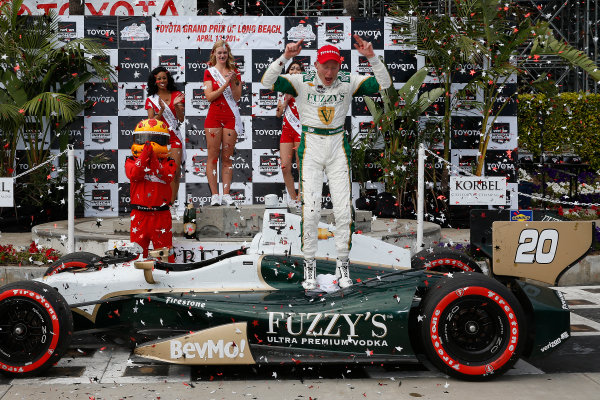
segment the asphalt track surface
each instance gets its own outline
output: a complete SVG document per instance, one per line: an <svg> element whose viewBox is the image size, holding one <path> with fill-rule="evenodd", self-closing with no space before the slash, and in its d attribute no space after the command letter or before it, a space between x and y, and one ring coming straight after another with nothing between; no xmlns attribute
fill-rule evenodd
<svg viewBox="0 0 600 400"><path fill-rule="evenodd" d="M314 400L320 398L389 398L455 398L492 398L589 399L586 390L600 390L600 286L558 287L565 295L571 309L571 322L572 336L566 343L543 359L521 360L506 375L495 380L493 384L460 382L419 364L405 364L393 366L371 365L338 365L316 366L304 365L230 366L192 367L157 363L132 355L130 349L93 337L75 342L65 356L42 376L25 379L8 379L0 374L0 399L28 399L34 396L36 400L66 398L96 400L118 398L134 399L237 398L264 399L268 398ZM499 397L492 396L495 387L503 382L514 389L522 384L529 389L512 396L499 390ZM486 385L488 396L477 396L480 385ZM474 396L459 396L459 386ZM273 387L281 387L277 393L273 393ZM405 391L412 384L415 391ZM599 391L592 398L600 398Z"/></svg>

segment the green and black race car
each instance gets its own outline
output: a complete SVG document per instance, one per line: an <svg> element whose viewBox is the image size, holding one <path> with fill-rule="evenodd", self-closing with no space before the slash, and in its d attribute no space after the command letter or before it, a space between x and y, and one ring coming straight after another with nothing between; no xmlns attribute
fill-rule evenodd
<svg viewBox="0 0 600 400"><path fill-rule="evenodd" d="M73 336L99 334L126 338L138 356L170 363L193 365L283 363L398 363L425 361L452 377L471 380L486 380L506 372L522 356L533 357L549 352L570 337L570 312L561 294L545 286L555 284L559 275L590 248L593 223L547 222L508 223L496 222L494 226L494 253L490 276L477 272L479 265L464 255L444 249L427 249L412 257L412 265L403 267L361 262L350 263L353 286L340 290L327 275L335 269L335 261L323 258L317 261L317 273L323 276L321 291L306 293L302 288L302 258L293 255L271 254L254 246L225 254L213 259L191 264L172 264L154 260L138 261L133 254L123 253L103 257L81 252L68 255L51 267L43 279L9 284L0 289L0 371L15 377L37 374L54 365L67 349ZM292 214L280 214L277 219L289 225L296 223ZM286 241L297 240L279 225L276 234L289 236ZM546 284L533 284L524 277Z"/></svg>

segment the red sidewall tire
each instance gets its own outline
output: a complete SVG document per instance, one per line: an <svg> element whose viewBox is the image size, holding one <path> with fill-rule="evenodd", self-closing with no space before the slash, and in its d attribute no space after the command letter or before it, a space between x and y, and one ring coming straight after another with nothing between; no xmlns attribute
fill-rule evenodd
<svg viewBox="0 0 600 400"><path fill-rule="evenodd" d="M424 319L420 328L423 340L423 347L428 358L437 368L451 376L468 380L486 380L503 373L512 367L521 354L527 334L526 320L521 305L513 294L505 287L498 282L477 273L469 273L443 279L427 294L423 306Z"/></svg>
<svg viewBox="0 0 600 400"><path fill-rule="evenodd" d="M95 264L101 258L97 255L89 252L76 252L64 256L50 265L45 272L43 276L49 276L68 271L72 271L86 268Z"/></svg>
<svg viewBox="0 0 600 400"><path fill-rule="evenodd" d="M414 254L411 258L411 269L424 269L441 272L482 272L480 266L469 256L461 252L445 248L435 248L431 249L426 249Z"/></svg>
<svg viewBox="0 0 600 400"><path fill-rule="evenodd" d="M73 327L73 321L70 309L64 298L53 288L43 283L35 281L23 281L10 284L0 288L0 319L7 328L0 336L0 372L13 377L24 377L40 373L54 364L60 359L70 344Z"/></svg>

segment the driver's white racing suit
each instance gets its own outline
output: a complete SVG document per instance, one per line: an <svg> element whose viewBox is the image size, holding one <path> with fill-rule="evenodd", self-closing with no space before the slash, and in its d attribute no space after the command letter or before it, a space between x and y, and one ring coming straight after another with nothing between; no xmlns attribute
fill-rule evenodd
<svg viewBox="0 0 600 400"><path fill-rule="evenodd" d="M368 60L376 77L371 76L339 72L336 80L328 87L324 85L314 71L308 73L280 75L283 67L289 60L282 56L268 67L262 79L262 84L273 90L293 95L296 99L296 104L302 127L301 141L298 150L299 159L300 187L303 202L302 209L302 247L304 258L314 259L317 248L318 223L320 218L324 170L328 179L336 226L334 234L338 259L347 259L351 246L351 234L354 230L350 170L350 146L344 128L344 123L353 97L376 93L382 88L388 88L391 84L391 78L385 66L376 55Z"/></svg>

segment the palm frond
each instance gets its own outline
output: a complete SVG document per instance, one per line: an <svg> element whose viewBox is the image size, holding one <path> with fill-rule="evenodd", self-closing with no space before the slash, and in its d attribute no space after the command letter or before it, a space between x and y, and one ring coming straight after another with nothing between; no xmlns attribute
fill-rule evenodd
<svg viewBox="0 0 600 400"><path fill-rule="evenodd" d="M538 35L534 42L531 52L533 54L556 55L569 62L569 63L582 69L586 72L595 80L600 82L600 70L593 60L588 57L586 53L573 47L567 43L562 42L556 39L552 31L545 22L535 28Z"/></svg>
<svg viewBox="0 0 600 400"><path fill-rule="evenodd" d="M48 118L56 119L59 117L67 121L72 121L80 110L81 104L72 96L59 93L45 92L36 96L24 104L23 108L28 115L44 116Z"/></svg>

